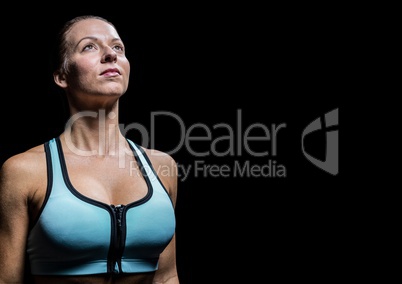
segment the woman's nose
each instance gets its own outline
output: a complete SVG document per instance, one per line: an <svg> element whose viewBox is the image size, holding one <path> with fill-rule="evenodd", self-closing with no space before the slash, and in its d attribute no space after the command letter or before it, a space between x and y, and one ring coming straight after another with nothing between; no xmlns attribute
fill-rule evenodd
<svg viewBox="0 0 402 284"><path fill-rule="evenodd" d="M108 47L105 50L105 51L102 58L102 62L116 62L117 60L117 55L115 51L112 48Z"/></svg>

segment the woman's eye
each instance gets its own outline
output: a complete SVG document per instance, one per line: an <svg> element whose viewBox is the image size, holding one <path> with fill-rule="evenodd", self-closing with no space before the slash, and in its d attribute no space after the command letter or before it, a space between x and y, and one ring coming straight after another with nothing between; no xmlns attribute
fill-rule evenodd
<svg viewBox="0 0 402 284"><path fill-rule="evenodd" d="M90 50L94 48L95 47L91 44L92 45L88 45L84 46L83 50Z"/></svg>
<svg viewBox="0 0 402 284"><path fill-rule="evenodd" d="M125 49L121 46L115 46L114 48L120 51L123 51Z"/></svg>

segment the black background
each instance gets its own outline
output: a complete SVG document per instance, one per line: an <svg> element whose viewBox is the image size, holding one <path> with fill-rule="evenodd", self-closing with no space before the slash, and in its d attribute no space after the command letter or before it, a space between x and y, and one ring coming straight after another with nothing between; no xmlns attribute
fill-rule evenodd
<svg viewBox="0 0 402 284"><path fill-rule="evenodd" d="M350 240L350 225L346 217L350 203L350 191L345 187L348 170L345 155L345 134L347 106L341 99L347 96L353 76L353 61L351 57L353 34L348 26L349 16L346 12L324 7L319 12L308 7L227 6L223 5L197 6L161 5L153 7L116 7L110 3L110 7L60 9L56 7L47 7L47 11L24 15L16 14L3 24L3 65L1 111L2 135L0 142L1 163L10 156L42 143L63 131L66 115L61 94L52 81L50 53L56 32L66 20L81 14L96 14L112 20L125 44L131 64L130 85L120 104L121 123L125 125L136 122L150 129L151 112L164 111L177 114L187 129L196 123L205 124L212 132L213 140L229 133L213 128L214 124L225 123L237 129L237 110L242 112L243 136L245 128L257 122L266 125L286 123L286 127L280 130L277 139L278 152L276 156L256 157L244 151L240 155L195 157L184 146L172 154L178 164L186 168L201 160L207 165L231 166L236 163L262 166L274 160L286 168L286 177L224 177L191 175L185 180L180 180L177 204L177 259L181 284L206 283L224 283L246 279L245 283L254 283L279 278L285 280L340 280L349 269L350 258L340 261ZM333 176L310 163L303 154L301 147L301 133L310 122L335 108L339 108L339 175ZM169 152L180 140L179 123L171 117L159 117L156 122L154 148ZM305 141L309 153L321 159L325 158L325 134L316 132ZM271 142L261 141L249 144L257 151L270 151ZM192 142L191 146L200 151L210 150L210 142ZM141 144L141 138L135 132L128 132L128 137ZM222 142L220 146L225 150L229 145ZM251 134L263 135L257 130ZM193 134L205 135L202 131Z"/></svg>

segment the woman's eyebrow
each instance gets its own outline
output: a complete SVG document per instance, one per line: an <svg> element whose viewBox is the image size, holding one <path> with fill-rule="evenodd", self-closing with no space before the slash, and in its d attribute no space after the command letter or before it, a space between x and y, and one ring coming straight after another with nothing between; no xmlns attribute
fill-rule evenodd
<svg viewBox="0 0 402 284"><path fill-rule="evenodd" d="M93 36L87 36L85 37L84 37L78 41L75 47L76 47L84 40L88 39L96 41L100 40L97 37ZM117 41L122 42L121 38L114 38L113 37L112 42L116 42Z"/></svg>

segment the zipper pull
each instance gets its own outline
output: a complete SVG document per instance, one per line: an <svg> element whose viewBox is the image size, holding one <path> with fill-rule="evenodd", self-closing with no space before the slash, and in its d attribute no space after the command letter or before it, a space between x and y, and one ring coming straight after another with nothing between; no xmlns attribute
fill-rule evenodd
<svg viewBox="0 0 402 284"><path fill-rule="evenodd" d="M115 208L116 216L117 220L117 224L120 229L122 225L122 213L123 209L122 205L116 205Z"/></svg>
<svg viewBox="0 0 402 284"><path fill-rule="evenodd" d="M113 274L119 274L122 272L121 263L121 259L123 251L122 252L124 245L123 235L122 229L123 231L123 217L124 205L118 204L120 205L111 205L115 215L116 224L116 228L114 240L114 251L112 261L113 267L112 265Z"/></svg>

